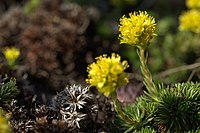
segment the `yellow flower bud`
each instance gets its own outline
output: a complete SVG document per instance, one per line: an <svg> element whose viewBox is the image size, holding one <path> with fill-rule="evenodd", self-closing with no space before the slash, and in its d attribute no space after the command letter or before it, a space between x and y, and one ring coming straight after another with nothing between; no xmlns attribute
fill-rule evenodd
<svg viewBox="0 0 200 133"><path fill-rule="evenodd" d="M3 108L0 108L0 133L10 133L11 132L10 128L11 129L7 119L6 116L5 112L1 109Z"/></svg>
<svg viewBox="0 0 200 133"><path fill-rule="evenodd" d="M15 48L16 47L13 47L9 48L5 48L5 50L3 52L4 55L7 60L15 60L19 57L20 53L19 49Z"/></svg>

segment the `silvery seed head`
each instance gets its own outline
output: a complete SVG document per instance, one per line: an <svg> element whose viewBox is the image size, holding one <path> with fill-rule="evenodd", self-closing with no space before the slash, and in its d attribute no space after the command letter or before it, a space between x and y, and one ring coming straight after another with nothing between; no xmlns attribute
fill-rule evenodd
<svg viewBox="0 0 200 133"><path fill-rule="evenodd" d="M60 113L60 115L61 119L65 121L68 127L73 128L79 128L81 127L80 122L87 121L90 119L90 121L92 121L91 118L93 114L91 113L95 113L97 111L97 107L95 102L93 94L89 92L89 87L83 87L80 85L73 85L66 87L66 88L55 96L52 102L52 109Z"/></svg>
<svg viewBox="0 0 200 133"><path fill-rule="evenodd" d="M74 85L72 86L71 86L67 88L66 87L66 91L68 91L69 97L69 103L68 101L69 106L68 109L74 111L78 110L77 109L79 110L83 108L87 102L85 101L93 99L92 98L92 94L90 94L88 93L89 89L88 87L83 88L79 85Z"/></svg>
<svg viewBox="0 0 200 133"><path fill-rule="evenodd" d="M87 114L78 113L77 111L71 112L73 113L69 112L65 112L61 110L60 112L62 115L62 119L68 123L68 127L72 127L73 128L77 127L80 128L80 124L79 123L80 121L85 119L87 115Z"/></svg>
<svg viewBox="0 0 200 133"><path fill-rule="evenodd" d="M91 100L93 95L89 93L89 87L85 87L84 89L81 85L73 85L68 87L67 87L61 92L57 94L53 100L53 108L58 109L60 109L64 111L74 112L75 111L80 110L88 103L86 102Z"/></svg>

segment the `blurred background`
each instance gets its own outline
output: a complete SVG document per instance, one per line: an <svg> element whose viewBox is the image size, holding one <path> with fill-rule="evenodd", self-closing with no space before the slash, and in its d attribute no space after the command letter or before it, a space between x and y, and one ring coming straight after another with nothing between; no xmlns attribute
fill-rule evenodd
<svg viewBox="0 0 200 133"><path fill-rule="evenodd" d="M86 70L88 65L94 61L97 56L104 54L110 55L113 52L120 54L123 60L127 60L131 66L127 71L131 76L131 83L122 90L119 89L119 98L123 101L130 101L134 99L133 96L124 100L122 95L131 89L131 94L139 93L139 91L143 86L142 81L142 77L139 66L140 62L137 56L135 48L128 45L120 45L118 38L118 27L120 17L134 11L143 10L147 11L150 15L155 17L157 25L156 37L152 41L148 49L149 57L148 63L156 83L164 82L166 84L187 81L199 81L200 73L199 74L200 64L200 35L189 31L179 31L179 17L184 11L188 10L184 0L94 0L0 0L0 49L12 46L19 48L21 54L18 60L18 65L16 70L9 70L6 64L6 60L1 50L0 53L0 74L16 77L19 86L27 93L34 94L38 94L41 98L44 101L56 93L62 90L66 85L76 83L86 85L85 80L87 76Z"/></svg>

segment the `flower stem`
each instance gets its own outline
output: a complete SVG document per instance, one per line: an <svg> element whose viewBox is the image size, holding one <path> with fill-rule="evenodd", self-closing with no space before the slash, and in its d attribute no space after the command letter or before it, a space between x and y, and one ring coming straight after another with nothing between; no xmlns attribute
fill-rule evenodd
<svg viewBox="0 0 200 133"><path fill-rule="evenodd" d="M152 96L156 95L157 91L157 88L153 81L152 75L151 74L148 68L147 63L147 55L145 55L145 48L141 47L140 46L137 52L138 55L141 63L140 69L141 67L141 71L144 77L144 83L150 95Z"/></svg>
<svg viewBox="0 0 200 133"><path fill-rule="evenodd" d="M116 93L113 93L111 96L113 100L115 110L120 118L121 119L124 121L125 121L129 124L132 124L136 122L133 121L128 117L127 116L124 112L120 104L118 99L117 98Z"/></svg>

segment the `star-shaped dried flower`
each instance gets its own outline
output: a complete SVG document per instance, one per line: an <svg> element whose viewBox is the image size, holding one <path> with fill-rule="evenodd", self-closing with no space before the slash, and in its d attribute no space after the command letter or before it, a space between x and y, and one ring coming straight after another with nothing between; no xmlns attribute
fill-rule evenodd
<svg viewBox="0 0 200 133"><path fill-rule="evenodd" d="M71 112L79 110L83 108L87 103L87 102L91 100L93 96L90 92L89 94L89 87L83 87L80 85L74 85L76 84L69 86L64 89L64 90L57 94L55 98L53 99L53 103L54 107L52 108L58 108L67 111Z"/></svg>
<svg viewBox="0 0 200 133"><path fill-rule="evenodd" d="M60 112L62 115L62 119L67 122L69 127L76 128L76 127L80 128L80 124L79 123L80 121L85 119L87 115L87 114L78 113L77 111L71 112L67 112L60 110Z"/></svg>

